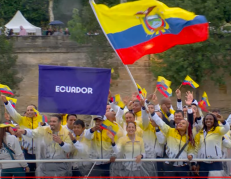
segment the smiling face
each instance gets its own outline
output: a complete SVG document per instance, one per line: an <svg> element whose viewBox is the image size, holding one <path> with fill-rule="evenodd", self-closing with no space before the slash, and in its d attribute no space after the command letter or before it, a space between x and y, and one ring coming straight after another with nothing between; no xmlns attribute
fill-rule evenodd
<svg viewBox="0 0 231 179"><path fill-rule="evenodd" d="M183 114L181 112L177 112L174 114L174 118L175 124L179 124L182 119L184 119Z"/></svg>
<svg viewBox="0 0 231 179"><path fill-rule="evenodd" d="M126 131L127 129L127 134L130 135L134 135L136 131L136 127L134 123L129 123L127 126Z"/></svg>
<svg viewBox="0 0 231 179"><path fill-rule="evenodd" d="M69 129L73 129L73 125L76 120L77 120L76 116L72 115L70 115L69 117L68 115L67 124L67 125Z"/></svg>
<svg viewBox="0 0 231 179"><path fill-rule="evenodd" d="M60 120L56 117L51 117L50 120L50 124L49 122L51 130L54 131L59 131L59 130L61 126L61 121L58 121Z"/></svg>
<svg viewBox="0 0 231 179"><path fill-rule="evenodd" d="M27 107L26 116L30 118L31 118L35 117L35 113L33 109L34 107L35 106L31 106L31 105Z"/></svg>
<svg viewBox="0 0 231 179"><path fill-rule="evenodd" d="M207 115L205 118L205 122L204 122L207 128L209 129L213 127L214 125L214 117L211 115Z"/></svg>
<svg viewBox="0 0 231 179"><path fill-rule="evenodd" d="M125 117L126 123L131 122L135 122L135 118L133 114L129 113L126 113Z"/></svg>
<svg viewBox="0 0 231 179"><path fill-rule="evenodd" d="M188 126L188 122L187 121L183 119L184 120L181 120L178 124L176 128L177 130L186 131Z"/></svg>
<svg viewBox="0 0 231 179"><path fill-rule="evenodd" d="M132 108L134 113L136 114L137 112L141 111L141 106L140 102L136 101L134 101L133 104Z"/></svg>
<svg viewBox="0 0 231 179"><path fill-rule="evenodd" d="M80 125L74 125L73 130L76 136L80 136L82 134L85 129L85 127L83 127Z"/></svg>

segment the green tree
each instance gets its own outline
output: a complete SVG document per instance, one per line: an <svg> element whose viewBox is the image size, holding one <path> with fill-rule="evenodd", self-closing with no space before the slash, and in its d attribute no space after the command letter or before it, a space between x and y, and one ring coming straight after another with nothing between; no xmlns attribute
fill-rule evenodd
<svg viewBox="0 0 231 179"><path fill-rule="evenodd" d="M11 1L5 0L0 0L0 17L3 24L5 24L9 22L13 17L16 14L17 10L20 10L27 20L34 25L39 26L44 26L48 21L48 2L47 0L43 1L33 0L9 0Z"/></svg>
<svg viewBox="0 0 231 179"><path fill-rule="evenodd" d="M115 73L112 74L112 78L115 79L119 77L118 68L119 61L118 63L111 63L110 59L112 58L114 53L107 40L99 25L97 20L89 4L84 2L83 1L82 8L76 9L73 12L73 16L72 20L68 22L68 26L71 33L71 37L72 39L80 44L87 44L88 46L86 66L105 68L113 68L115 72ZM100 0L95 3L101 3L105 4L109 6L112 6L119 3L119 0L114 1L110 0ZM99 35L94 35L95 33Z"/></svg>
<svg viewBox="0 0 231 179"><path fill-rule="evenodd" d="M163 76L172 81L173 89L179 86L184 79L186 75L190 75L194 80L200 84L202 84L204 80L210 79L214 81L217 85L225 82L224 78L226 74L230 74L231 69L229 64L231 63L230 54L231 40L230 42L231 33L226 33L221 30L223 26L229 22L231 15L229 10L227 6L231 7L231 2L226 0L222 1L212 0L177 0L173 1L167 0L162 0L165 4L171 7L177 6L190 11L195 12L195 14L201 14L205 15L207 19L210 23L210 35L207 41L194 44L185 45L181 46L177 46L161 54L157 54L157 58L162 60L152 59L152 63L151 70L155 76ZM196 96L199 97L198 91Z"/></svg>
<svg viewBox="0 0 231 179"><path fill-rule="evenodd" d="M13 48L13 44L12 41L8 40L6 36L4 35L0 35L0 65L0 83L3 84L8 85L12 90L16 90L18 88L18 84L20 83L22 79L16 75L18 74L18 73L15 67L16 65L17 56L12 54L14 54Z"/></svg>

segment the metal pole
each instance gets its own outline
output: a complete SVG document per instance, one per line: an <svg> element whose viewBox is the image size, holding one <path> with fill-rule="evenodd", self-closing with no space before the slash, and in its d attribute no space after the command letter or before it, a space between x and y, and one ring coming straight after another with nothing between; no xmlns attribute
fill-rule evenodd
<svg viewBox="0 0 231 179"><path fill-rule="evenodd" d="M24 163L22 162L31 163L56 163L75 162L93 162L91 163L98 162L109 162L109 159L49 159L46 159L42 160L0 160L0 163ZM160 159L143 159L140 161L147 162L152 162L150 161L157 162L161 162L170 161L168 162L175 161L183 161L187 162L189 160L187 159L175 159L164 158ZM216 162L220 161L224 162L231 161L231 157L230 159L198 159L196 158L191 161L196 162L196 161L201 162ZM133 161L133 162L137 159L116 159L115 162L122 162Z"/></svg>

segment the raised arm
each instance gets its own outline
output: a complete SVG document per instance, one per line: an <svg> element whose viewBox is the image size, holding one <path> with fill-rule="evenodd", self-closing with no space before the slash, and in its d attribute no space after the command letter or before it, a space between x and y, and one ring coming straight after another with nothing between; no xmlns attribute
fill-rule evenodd
<svg viewBox="0 0 231 179"><path fill-rule="evenodd" d="M178 88L176 91L177 101L177 110L183 110L182 102L181 97L181 92Z"/></svg>
<svg viewBox="0 0 231 179"><path fill-rule="evenodd" d="M1 95L1 98L5 105L5 107L9 114L15 122L19 124L19 126L22 122L22 118L24 118L13 108L12 104L8 101L7 100L5 95Z"/></svg>
<svg viewBox="0 0 231 179"><path fill-rule="evenodd" d="M230 130L230 126L228 122L225 121L222 115L218 114L217 117L217 118L222 124L223 125L218 127L219 131L219 134L223 136Z"/></svg>
<svg viewBox="0 0 231 179"><path fill-rule="evenodd" d="M150 116L152 116L152 120L154 120L154 121L160 128L163 132L165 134L167 134L170 128L156 113L154 113Z"/></svg>
<svg viewBox="0 0 231 179"><path fill-rule="evenodd" d="M162 144L166 144L167 140L166 137L160 129L156 129L156 135L158 143L164 145Z"/></svg>

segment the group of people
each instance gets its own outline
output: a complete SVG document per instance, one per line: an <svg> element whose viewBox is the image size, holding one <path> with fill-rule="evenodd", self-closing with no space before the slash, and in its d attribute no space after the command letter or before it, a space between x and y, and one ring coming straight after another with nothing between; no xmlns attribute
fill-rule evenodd
<svg viewBox="0 0 231 179"><path fill-rule="evenodd" d="M23 26L20 26L20 29L19 36L27 36L28 34L26 30ZM14 29L10 29L8 33L8 36L15 36L16 35L13 30Z"/></svg>
<svg viewBox="0 0 231 179"><path fill-rule="evenodd" d="M53 29L49 28L48 30L47 28L46 35L49 36L65 36L63 35L67 36L70 35L69 29L67 28L66 27L64 31L62 28L58 30L57 29Z"/></svg>
<svg viewBox="0 0 231 179"><path fill-rule="evenodd" d="M184 107L181 98L181 92L178 88L176 92L177 100L177 110L173 109L171 98L163 98L159 101L154 93L146 99L138 99L134 94L130 100L126 102L125 107L119 107L115 102L110 92L107 103L105 116L94 116L89 128L86 129L84 121L78 119L76 114L68 114L64 117L60 115L51 115L48 123L42 121L35 112L36 105L28 105L26 110L25 115L20 115L6 98L3 94L1 98L5 105L6 112L5 117L7 121L0 125L0 159L9 160L25 159L24 163L1 163L2 170L1 177L12 176L68 176L100 176L139 177L166 176L186 178L190 176L205 176L215 175L220 176L225 174L224 168L225 163L214 161L212 160L224 158L226 154L225 150L231 148L229 117L226 121L217 109L203 116L197 102L193 97L193 93L187 92ZM106 159L106 162L89 162L89 160L82 162L33 163L26 163L26 160L35 160L37 159ZM142 159L158 159L164 157L166 162L142 162ZM198 162L194 162L193 159L211 159L210 161ZM117 159L134 159L134 161L116 162ZM167 159L184 159L184 161L171 162Z"/></svg>

